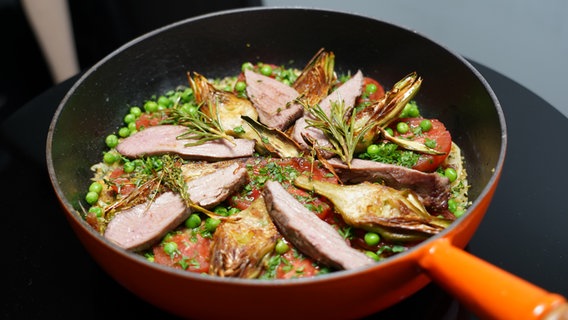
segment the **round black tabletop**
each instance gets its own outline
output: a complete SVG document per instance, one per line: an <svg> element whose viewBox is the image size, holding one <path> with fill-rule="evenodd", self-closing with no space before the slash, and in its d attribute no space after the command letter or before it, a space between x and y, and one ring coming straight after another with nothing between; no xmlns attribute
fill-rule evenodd
<svg viewBox="0 0 568 320"><path fill-rule="evenodd" d="M100 268L80 244L64 217L49 181L45 163L45 142L50 121L58 104L78 77L73 77L40 95L3 121L1 128L0 161L1 184L2 240L4 255L2 261L4 297L1 301L0 317L9 319L30 318L66 318L97 319L111 315L120 318L152 317L169 318L169 315L140 299L122 287ZM568 119L547 102L514 81L483 65L472 62L492 86L504 109L508 131L508 150L503 173L492 203L476 233L466 249L474 255L550 291L568 297L568 202L563 201L568 180L568 148L563 139L567 137ZM369 318L392 319L470 319L475 317L435 284L430 284L409 298Z"/></svg>

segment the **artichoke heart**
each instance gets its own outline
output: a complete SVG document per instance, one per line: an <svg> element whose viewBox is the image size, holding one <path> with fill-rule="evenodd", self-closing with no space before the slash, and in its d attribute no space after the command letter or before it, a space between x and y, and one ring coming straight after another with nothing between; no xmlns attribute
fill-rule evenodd
<svg viewBox="0 0 568 320"><path fill-rule="evenodd" d="M300 176L294 181L295 185L306 190L310 190L329 199L333 204L335 209L348 225L370 231L379 233L385 239L397 242L405 242L420 241L445 229L452 221L434 216L429 214L417 196L411 190L399 190L379 184L366 182L353 185L339 185L327 182L313 180L306 176Z"/></svg>
<svg viewBox="0 0 568 320"><path fill-rule="evenodd" d="M259 197L246 209L232 216L236 219L229 219L222 222L218 227L215 232L211 249L211 262L209 274L224 277L255 278L259 275L263 267L263 261L273 250L280 235L272 221L268 213L263 196Z"/></svg>
<svg viewBox="0 0 568 320"><path fill-rule="evenodd" d="M208 108L200 108L211 117L217 115L222 126L227 134L240 138L244 138L253 139L245 133L238 133L233 130L247 124L241 118L241 116L247 116L255 120L258 119L258 114L251 102L247 99L241 98L231 92L217 89L208 81L206 77L198 73L194 72L193 78L188 74L189 82L195 93L196 101L200 104L205 106L210 105L214 114L208 114Z"/></svg>
<svg viewBox="0 0 568 320"><path fill-rule="evenodd" d="M303 98L308 105L315 105L328 95L336 79L336 75L334 71L335 59L334 53L321 48L306 65L292 86Z"/></svg>
<svg viewBox="0 0 568 320"><path fill-rule="evenodd" d="M255 139L257 143L256 148L260 153L268 153L283 158L294 157L298 157L302 155L302 151L300 146L296 142L283 132L277 129L270 128L255 120L247 116L242 116L242 118L253 130L256 134Z"/></svg>

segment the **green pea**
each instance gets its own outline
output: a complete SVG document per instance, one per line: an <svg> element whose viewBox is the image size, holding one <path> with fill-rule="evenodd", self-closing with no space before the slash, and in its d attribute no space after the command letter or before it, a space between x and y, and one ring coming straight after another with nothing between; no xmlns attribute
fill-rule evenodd
<svg viewBox="0 0 568 320"><path fill-rule="evenodd" d="M181 99L185 102L190 102L193 94L193 90L190 88L188 88L184 90L181 95Z"/></svg>
<svg viewBox="0 0 568 320"><path fill-rule="evenodd" d="M156 112L157 111L159 106L157 102L149 100L150 101L146 101L145 105L144 103L144 108L147 112L152 113Z"/></svg>
<svg viewBox="0 0 568 320"><path fill-rule="evenodd" d="M254 69L254 65L250 62L246 62L242 64L241 69L244 73L245 70L252 70Z"/></svg>
<svg viewBox="0 0 568 320"><path fill-rule="evenodd" d="M418 107L416 103L412 101L406 104L402 112L401 113L400 117L417 117L420 115Z"/></svg>
<svg viewBox="0 0 568 320"><path fill-rule="evenodd" d="M91 205L97 202L99 198L99 194L95 192L91 191L87 192L87 193L85 197L85 201L86 199L87 203L91 204Z"/></svg>
<svg viewBox="0 0 568 320"><path fill-rule="evenodd" d="M365 92L370 95L371 94L375 93L377 91L377 87L376 84L372 83L368 83L365 88Z"/></svg>
<svg viewBox="0 0 568 320"><path fill-rule="evenodd" d="M235 85L235 90L239 92L241 92L245 90L246 88L246 83L242 81L237 81Z"/></svg>
<svg viewBox="0 0 568 320"><path fill-rule="evenodd" d="M177 252L178 246L176 242L166 242L163 247L164 252L169 255L171 256L173 254Z"/></svg>
<svg viewBox="0 0 568 320"><path fill-rule="evenodd" d="M125 173L130 173L134 171L136 167L136 164L134 162L130 161L126 162L125 162L123 166L123 169Z"/></svg>
<svg viewBox="0 0 568 320"><path fill-rule="evenodd" d="M115 154L111 152L106 152L103 157L103 161L107 164L112 164L118 160L118 156Z"/></svg>
<svg viewBox="0 0 568 320"><path fill-rule="evenodd" d="M235 207L231 208L228 211L228 216L230 216L239 212L241 211L237 208L233 208Z"/></svg>
<svg viewBox="0 0 568 320"><path fill-rule="evenodd" d="M455 213L458 208L458 204L456 200L454 199L449 199L448 202L448 210L453 213Z"/></svg>
<svg viewBox="0 0 568 320"><path fill-rule="evenodd" d="M132 106L129 111L130 113L131 114L135 116L137 119L142 113L142 111L140 107L136 106Z"/></svg>
<svg viewBox="0 0 568 320"><path fill-rule="evenodd" d="M455 181L457 178L457 173L455 169L451 167L449 167L444 170L444 174L449 180L451 182Z"/></svg>
<svg viewBox="0 0 568 320"><path fill-rule="evenodd" d="M368 245L373 246L377 245L380 241L380 237L377 233L371 232L367 232L364 237L365 243Z"/></svg>
<svg viewBox="0 0 568 320"><path fill-rule="evenodd" d="M89 187L89 191L92 192L97 192L95 193L100 194L103 188L102 184L98 182L95 181L94 183L93 181Z"/></svg>
<svg viewBox="0 0 568 320"><path fill-rule="evenodd" d="M130 135L130 131L128 127L123 127L119 129L118 134L121 137L125 138L129 136Z"/></svg>
<svg viewBox="0 0 568 320"><path fill-rule="evenodd" d="M385 131L391 136L395 135L394 134L393 130L391 129L393 128L386 128Z"/></svg>
<svg viewBox="0 0 568 320"><path fill-rule="evenodd" d="M118 144L118 137L112 133L105 138L105 142L106 144L109 148L113 148L117 146Z"/></svg>
<svg viewBox="0 0 568 320"><path fill-rule="evenodd" d="M260 69L260 73L263 75L268 76L272 75L273 70L271 66L266 64L264 64Z"/></svg>
<svg viewBox="0 0 568 320"><path fill-rule="evenodd" d="M209 217L209 218L206 219L205 224L205 228L210 232L214 232L218 225L220 224L221 220Z"/></svg>
<svg viewBox="0 0 568 320"><path fill-rule="evenodd" d="M124 122L127 124L134 123L136 120L136 116L134 114L131 113L127 114L124 118Z"/></svg>
<svg viewBox="0 0 568 320"><path fill-rule="evenodd" d="M101 217L103 214L103 209L97 206L93 206L89 208L89 212L95 214L96 217Z"/></svg>
<svg viewBox="0 0 568 320"><path fill-rule="evenodd" d="M185 224L186 227L192 229L196 228L200 226L202 221L200 216L198 215L200 214L193 213L186 219Z"/></svg>
<svg viewBox="0 0 568 320"><path fill-rule="evenodd" d="M218 206L214 208L214 212L219 215L226 216L228 215L228 211L226 207L220 206Z"/></svg>
<svg viewBox="0 0 568 320"><path fill-rule="evenodd" d="M168 107L172 104L172 102L168 97L161 95L158 99L158 105L162 106L167 108Z"/></svg>
<svg viewBox="0 0 568 320"><path fill-rule="evenodd" d="M372 144L368 146L366 152L367 150L367 154L371 156L374 156L379 154L380 150L379 146L376 144Z"/></svg>
<svg viewBox="0 0 568 320"><path fill-rule="evenodd" d="M137 127L136 122L130 122L132 123L128 123L128 128L130 132L130 134L131 134L136 131L137 131Z"/></svg>
<svg viewBox="0 0 568 320"><path fill-rule="evenodd" d="M419 125L422 131L425 132L426 132L432 129L432 122L430 120L426 119L425 119L421 121Z"/></svg>
<svg viewBox="0 0 568 320"><path fill-rule="evenodd" d="M365 254L372 259L379 262L380 258L375 252L370 251L366 251Z"/></svg>
<svg viewBox="0 0 568 320"><path fill-rule="evenodd" d="M289 246L286 242L281 239L276 243L275 250L275 252L280 255L284 254L285 253L289 250Z"/></svg>
<svg viewBox="0 0 568 320"><path fill-rule="evenodd" d="M409 130L409 125L405 122L398 122L396 126L397 132L404 134L408 132Z"/></svg>

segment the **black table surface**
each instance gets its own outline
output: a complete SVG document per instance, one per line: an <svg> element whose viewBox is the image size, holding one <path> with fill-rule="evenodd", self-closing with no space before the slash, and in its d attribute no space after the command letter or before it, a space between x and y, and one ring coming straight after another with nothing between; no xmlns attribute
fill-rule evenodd
<svg viewBox="0 0 568 320"><path fill-rule="evenodd" d="M0 319L70 318L95 319L109 315L132 318L136 316L170 318L168 314L142 300L122 287L96 264L81 245L65 219L49 181L45 163L45 143L48 127L56 107L77 78L73 77L40 95L3 121L1 128L0 161L1 184L2 242L5 254L1 262L3 297L0 301ZM549 291L568 297L568 203L566 196L568 177L568 145L564 140L568 135L568 119L547 102L511 79L483 65L472 62L492 86L504 109L508 131L508 150L502 177L491 205L477 231L466 249L471 253ZM454 299L435 284L430 284L412 296L370 318L391 319L465 319L476 318Z"/></svg>

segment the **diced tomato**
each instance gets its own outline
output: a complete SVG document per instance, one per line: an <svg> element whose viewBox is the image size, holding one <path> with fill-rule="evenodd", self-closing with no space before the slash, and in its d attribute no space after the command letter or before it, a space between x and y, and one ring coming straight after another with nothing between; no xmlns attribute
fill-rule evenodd
<svg viewBox="0 0 568 320"><path fill-rule="evenodd" d="M337 179L324 168L305 159L301 158L290 158L288 159L265 159L253 165L249 170L250 181L254 181L256 176L260 176L262 171L269 163L273 163L284 169L291 167L301 173L309 172L315 180L337 183ZM309 207L323 220L327 219L332 213L332 208L328 201L324 198L319 196L314 196L305 191L287 183L285 186L291 194L296 196L299 201ZM256 199L260 196L261 192L254 185L251 190L245 194L237 194L230 198L230 205L241 210L245 209Z"/></svg>
<svg viewBox="0 0 568 320"><path fill-rule="evenodd" d="M160 112L155 112L157 113L150 113L152 114L145 113L141 114L139 118L136 121L136 127L138 131L142 128L146 128L152 126L158 125L164 119L164 115Z"/></svg>
<svg viewBox="0 0 568 320"><path fill-rule="evenodd" d="M323 197L310 195L309 193L301 189L297 188L293 186L288 186L287 190L291 195L296 196L297 200L306 206L313 212L322 220L327 220L331 216L333 212L332 207Z"/></svg>
<svg viewBox="0 0 568 320"><path fill-rule="evenodd" d="M157 263L192 272L201 273L206 273L209 271L210 261L210 255L211 239L202 237L198 232L189 229L178 233L173 234L169 242L175 242L177 245L178 251L169 256L166 252L165 253L163 243L153 247L154 261Z"/></svg>
<svg viewBox="0 0 568 320"><path fill-rule="evenodd" d="M244 210L249 207L251 203L259 197L261 193L258 189L255 188L251 190L250 194L244 195L236 195L230 198L230 205L241 210Z"/></svg>
<svg viewBox="0 0 568 320"><path fill-rule="evenodd" d="M443 123L436 119L429 119L432 124L432 128L426 132L422 132L422 134L416 135L413 133L416 128L419 128L421 122L425 118L404 118L393 122L393 127L399 122L406 122L409 126L410 130L404 134L399 134L394 127L393 130L396 136L400 136L412 139L414 141L424 143L427 139L435 141L435 149L445 154L439 155L434 155L422 154L416 164L412 168L425 172L431 172L437 169L440 164L446 159L451 149L452 138L450 132L445 127Z"/></svg>
<svg viewBox="0 0 568 320"><path fill-rule="evenodd" d="M123 175L124 173L123 167L122 166L113 170L109 176L110 179L114 179L119 177Z"/></svg>
<svg viewBox="0 0 568 320"><path fill-rule="evenodd" d="M282 263L281 263L276 272L276 279L285 279L306 277L310 277L316 275L318 271L314 265L314 261L309 258L302 256L298 255L294 250L290 250L285 253L281 256L287 261Z"/></svg>

